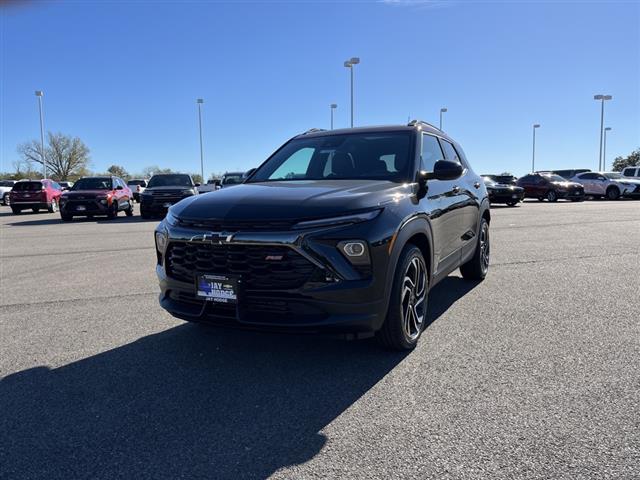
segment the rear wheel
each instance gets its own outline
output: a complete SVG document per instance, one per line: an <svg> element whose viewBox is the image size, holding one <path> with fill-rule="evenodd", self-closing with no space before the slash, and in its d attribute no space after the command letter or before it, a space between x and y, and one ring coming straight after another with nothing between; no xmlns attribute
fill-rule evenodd
<svg viewBox="0 0 640 480"><path fill-rule="evenodd" d="M490 245L489 224L485 218L481 218L480 233L474 255L469 261L460 267L460 271L463 277L463 278L471 280L483 280L486 276L488 272L490 256Z"/></svg>
<svg viewBox="0 0 640 480"><path fill-rule="evenodd" d="M547 193L546 197L549 202L556 202L558 199L557 193L553 190L549 190Z"/></svg>
<svg viewBox="0 0 640 480"><path fill-rule="evenodd" d="M620 196L620 190L616 187L612 186L607 189L606 194L607 199L612 200L617 200Z"/></svg>
<svg viewBox="0 0 640 480"><path fill-rule="evenodd" d="M10 196L9 192L8 192L3 195L3 204L6 206L10 206Z"/></svg>
<svg viewBox="0 0 640 480"><path fill-rule="evenodd" d="M428 275L424 258L419 248L409 243L403 250L397 264L388 312L383 326L376 334L377 339L384 347L395 350L410 350L416 346L425 324L427 310L428 286Z"/></svg>

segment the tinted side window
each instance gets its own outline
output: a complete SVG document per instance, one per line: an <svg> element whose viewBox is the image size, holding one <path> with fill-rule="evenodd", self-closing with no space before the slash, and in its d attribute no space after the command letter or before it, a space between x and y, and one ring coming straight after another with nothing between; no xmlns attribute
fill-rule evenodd
<svg viewBox="0 0 640 480"><path fill-rule="evenodd" d="M432 172L436 161L444 159L444 155L437 138L431 135L423 134L421 155L422 159L422 170Z"/></svg>
<svg viewBox="0 0 640 480"><path fill-rule="evenodd" d="M595 179L599 176L597 174L593 173L587 173L580 175L578 178L585 180L590 180Z"/></svg>
<svg viewBox="0 0 640 480"><path fill-rule="evenodd" d="M458 162L456 163L461 163L460 159L455 149L452 144L447 141L443 140L441 140L442 147L446 155L446 159L448 160Z"/></svg>

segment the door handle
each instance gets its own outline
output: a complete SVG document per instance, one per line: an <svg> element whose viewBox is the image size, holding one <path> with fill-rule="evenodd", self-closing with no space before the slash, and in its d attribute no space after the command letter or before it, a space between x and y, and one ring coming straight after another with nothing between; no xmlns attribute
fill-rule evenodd
<svg viewBox="0 0 640 480"><path fill-rule="evenodd" d="M474 185L474 186L477 190L480 186L480 183L479 182L475 182Z"/></svg>
<svg viewBox="0 0 640 480"><path fill-rule="evenodd" d="M460 187L456 185L457 186L453 186L452 189L453 193L457 193L456 194L460 192Z"/></svg>

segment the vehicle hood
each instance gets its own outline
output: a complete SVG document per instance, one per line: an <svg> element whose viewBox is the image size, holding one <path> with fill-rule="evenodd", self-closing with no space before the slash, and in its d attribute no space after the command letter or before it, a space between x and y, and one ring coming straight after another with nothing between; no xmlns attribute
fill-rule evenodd
<svg viewBox="0 0 640 480"><path fill-rule="evenodd" d="M550 182L557 187L565 189L574 188L579 188L583 187L583 185L577 182L571 181L558 182L554 181Z"/></svg>
<svg viewBox="0 0 640 480"><path fill-rule="evenodd" d="M411 186L407 184L399 184L388 181L356 180L298 180L277 182L247 183L188 198L171 208L173 214L186 219L232 219L237 220L288 219L292 220L327 217L345 214L354 211L380 206L411 194Z"/></svg>
<svg viewBox="0 0 640 480"><path fill-rule="evenodd" d="M79 198L83 197L87 198L99 196L103 196L114 193L112 190L79 190L77 191L65 191L62 195L66 198Z"/></svg>

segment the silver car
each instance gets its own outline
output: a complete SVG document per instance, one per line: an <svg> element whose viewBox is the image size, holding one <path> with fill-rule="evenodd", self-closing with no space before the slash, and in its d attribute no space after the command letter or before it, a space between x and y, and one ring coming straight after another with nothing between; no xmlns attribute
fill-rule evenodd
<svg viewBox="0 0 640 480"><path fill-rule="evenodd" d="M571 180L578 183L582 184L586 195L597 197L605 197L611 200L615 200L621 197L631 197L640 198L640 180L626 177L617 172L586 172L574 176Z"/></svg>

